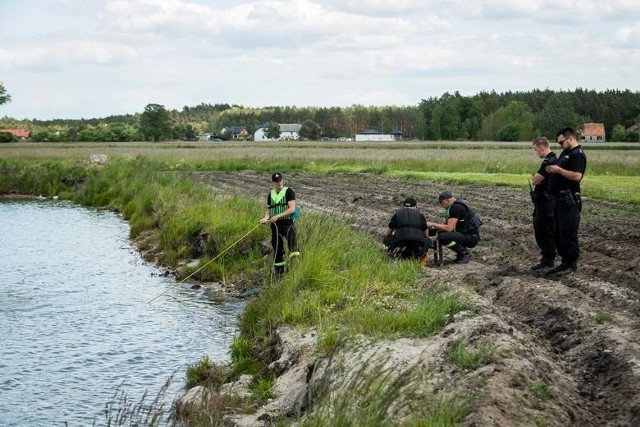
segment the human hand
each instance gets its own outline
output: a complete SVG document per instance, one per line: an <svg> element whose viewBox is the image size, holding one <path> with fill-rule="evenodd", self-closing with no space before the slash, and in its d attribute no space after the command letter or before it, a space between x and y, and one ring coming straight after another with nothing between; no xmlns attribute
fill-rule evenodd
<svg viewBox="0 0 640 427"><path fill-rule="evenodd" d="M265 224L269 219L269 218L264 217L260 219L259 223L261 224Z"/></svg>
<svg viewBox="0 0 640 427"><path fill-rule="evenodd" d="M549 173L554 174L559 173L561 168L557 165L550 165L545 168L545 170Z"/></svg>

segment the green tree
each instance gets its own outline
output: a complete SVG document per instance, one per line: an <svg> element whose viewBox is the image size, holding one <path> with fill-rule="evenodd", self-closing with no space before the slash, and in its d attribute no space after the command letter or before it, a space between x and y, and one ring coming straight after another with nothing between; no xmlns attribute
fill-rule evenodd
<svg viewBox="0 0 640 427"><path fill-rule="evenodd" d="M11 101L11 97L7 92L2 82L0 82L0 105L2 105Z"/></svg>
<svg viewBox="0 0 640 427"><path fill-rule="evenodd" d="M268 124L265 132L265 136L270 139L277 139L280 137L281 133L280 127L278 123L272 122Z"/></svg>
<svg viewBox="0 0 640 427"><path fill-rule="evenodd" d="M14 142L16 140L13 135L9 132L0 132L0 143Z"/></svg>
<svg viewBox="0 0 640 427"><path fill-rule="evenodd" d="M299 133L299 137L311 140L319 140L321 132L319 125L312 120L308 119L302 123Z"/></svg>
<svg viewBox="0 0 640 427"><path fill-rule="evenodd" d="M623 125L619 124L615 124L613 128L610 140L612 141L619 142L623 142L627 140L627 135L628 133Z"/></svg>
<svg viewBox="0 0 640 427"><path fill-rule="evenodd" d="M499 108L487 116L483 122L481 136L486 140L517 141L529 140L535 137L534 126L534 121L535 117L531 109L525 102L514 100L509 102L506 106Z"/></svg>
<svg viewBox="0 0 640 427"><path fill-rule="evenodd" d="M169 113L162 104L148 104L140 117L140 131L145 140L159 141L166 138L170 135L172 130Z"/></svg>

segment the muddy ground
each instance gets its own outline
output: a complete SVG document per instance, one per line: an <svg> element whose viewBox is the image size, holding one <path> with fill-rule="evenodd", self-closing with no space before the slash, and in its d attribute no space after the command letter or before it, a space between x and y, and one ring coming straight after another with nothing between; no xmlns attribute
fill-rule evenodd
<svg viewBox="0 0 640 427"><path fill-rule="evenodd" d="M472 385L468 393L474 396L474 410L464 423L470 425L517 425L640 426L640 245L640 217L633 207L585 198L580 234L581 255L578 272L558 280L536 277L528 270L539 258L531 227L531 205L526 191L505 187L443 184L424 181L395 179L365 174L316 175L305 173L293 173L285 177L286 184L295 189L302 212L320 212L344 218L356 229L380 236L392 213L407 196L416 197L428 221L442 218L442 209L436 203L436 195L446 188L467 200L483 220L481 243L473 250L474 260L467 265L457 266L448 264L455 257L445 250L445 266L432 266L425 271L424 283L441 280L473 291L484 311L485 320L474 325L472 340L490 339L501 343L500 361L484 372L481 386L465 373L451 374L450 382L463 388ZM252 172L198 172L195 178L219 189L264 200L270 184L268 174Z"/></svg>

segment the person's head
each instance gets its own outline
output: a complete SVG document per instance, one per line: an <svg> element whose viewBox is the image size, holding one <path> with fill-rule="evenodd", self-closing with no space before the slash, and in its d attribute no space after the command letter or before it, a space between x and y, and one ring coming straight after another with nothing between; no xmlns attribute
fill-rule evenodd
<svg viewBox="0 0 640 427"><path fill-rule="evenodd" d="M283 177L281 173L279 172L274 172L271 177L272 184L274 188L279 189L280 189L284 186Z"/></svg>
<svg viewBox="0 0 640 427"><path fill-rule="evenodd" d="M532 146L535 153L541 158L545 158L549 153L551 151L550 148L548 139L545 137L540 137L536 139L533 142Z"/></svg>
<svg viewBox="0 0 640 427"><path fill-rule="evenodd" d="M451 191L446 190L439 194L438 198L438 202L442 207L447 208L451 206L455 201L456 200L453 196L451 192Z"/></svg>
<svg viewBox="0 0 640 427"><path fill-rule="evenodd" d="M574 131L571 127L566 127L557 132L556 136L556 140L560 146L564 149L571 149L577 146L577 142Z"/></svg>
<svg viewBox="0 0 640 427"><path fill-rule="evenodd" d="M417 203L416 199L412 197L409 197L404 200L403 205L404 208L409 208L414 209L417 207Z"/></svg>

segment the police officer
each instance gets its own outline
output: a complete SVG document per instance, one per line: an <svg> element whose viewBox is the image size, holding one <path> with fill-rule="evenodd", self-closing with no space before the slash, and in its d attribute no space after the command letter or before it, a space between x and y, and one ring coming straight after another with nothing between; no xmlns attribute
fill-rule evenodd
<svg viewBox="0 0 640 427"><path fill-rule="evenodd" d="M568 127L559 131L556 136L557 141L563 149L558 158L556 164L547 166L546 170L549 174L549 191L553 200L553 207L555 242L558 254L562 257L560 265L547 271L544 275L552 275L558 277L577 271L577 262L580 253L578 241L578 232L582 205L580 193L580 183L585 173L587 162L586 155L576 139L574 130Z"/></svg>
<svg viewBox="0 0 640 427"><path fill-rule="evenodd" d="M415 198L409 197L404 200L402 208L398 209L392 217L385 232L384 244L386 245L390 254L398 256L402 258L419 258L421 266L426 267L428 262L427 254L431 241L428 237L428 232L426 220L424 216L417 208L417 202Z"/></svg>
<svg viewBox="0 0 640 427"><path fill-rule="evenodd" d="M548 140L544 137L540 137L533 141L533 149L538 156L543 160L537 172L533 174L532 179L533 188L531 192L531 198L534 205L533 216L534 235L537 244L540 249L541 257L539 263L531 267L531 270L535 272L541 269L554 267L554 262L556 255L555 239L553 229L553 205L549 191L549 173L545 168L550 165L555 164L557 159L555 153L551 151Z"/></svg>
<svg viewBox="0 0 640 427"><path fill-rule="evenodd" d="M444 191L439 195L438 200L439 204L445 208L445 223L439 223L427 222L427 227L438 230L438 243L454 251L457 255L453 263L460 264L467 263L472 259L472 255L468 248L472 248L476 246L480 239L479 232L482 222L465 200L454 198L450 191Z"/></svg>
<svg viewBox="0 0 640 427"><path fill-rule="evenodd" d="M288 240L287 241L290 257L299 256L297 249L296 232L292 216L296 209L295 193L293 189L284 186L283 178L281 173L275 172L271 177L273 187L267 197L267 208L264 215L259 222L263 224L269 221L271 229L271 244L275 254L274 263L274 273L281 276L285 270L284 247L284 239Z"/></svg>

